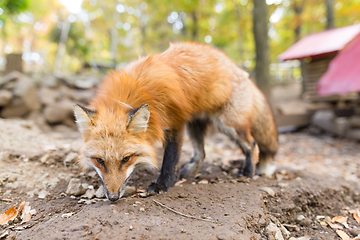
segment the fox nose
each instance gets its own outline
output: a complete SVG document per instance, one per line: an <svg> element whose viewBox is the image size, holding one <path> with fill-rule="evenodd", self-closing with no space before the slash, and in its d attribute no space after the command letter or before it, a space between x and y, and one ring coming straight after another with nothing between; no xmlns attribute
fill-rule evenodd
<svg viewBox="0 0 360 240"><path fill-rule="evenodd" d="M114 195L110 194L109 193L108 198L110 201L115 201L119 199L119 194L112 194Z"/></svg>

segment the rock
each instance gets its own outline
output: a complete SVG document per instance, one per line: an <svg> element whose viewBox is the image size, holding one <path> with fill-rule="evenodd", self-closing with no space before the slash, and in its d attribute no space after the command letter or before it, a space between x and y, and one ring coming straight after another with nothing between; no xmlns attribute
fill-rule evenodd
<svg viewBox="0 0 360 240"><path fill-rule="evenodd" d="M59 79L54 76L50 75L46 75L48 76L43 77L42 81L42 85L43 85L47 87L53 88L58 86L59 84Z"/></svg>
<svg viewBox="0 0 360 240"><path fill-rule="evenodd" d="M281 224L288 229L290 231L296 231L296 232L300 231L300 229L297 225L285 224Z"/></svg>
<svg viewBox="0 0 360 240"><path fill-rule="evenodd" d="M232 167L230 163L222 163L220 167L223 171L228 172L232 169Z"/></svg>
<svg viewBox="0 0 360 240"><path fill-rule="evenodd" d="M90 77L85 78L87 79L79 79L75 80L74 84L75 86L76 87L82 89L89 89L95 87L97 85L98 81L97 79Z"/></svg>
<svg viewBox="0 0 360 240"><path fill-rule="evenodd" d="M39 91L39 96L40 102L44 105L48 105L53 104L59 99L59 95L58 91L46 87L42 87Z"/></svg>
<svg viewBox="0 0 360 240"><path fill-rule="evenodd" d="M16 84L13 92L15 96L19 97L23 102L28 109L31 110L35 110L40 109L41 105L39 100L36 87L33 83L31 79L24 75L20 78L19 78Z"/></svg>
<svg viewBox="0 0 360 240"><path fill-rule="evenodd" d="M68 187L66 191L66 193L70 195L79 196L85 193L86 191L86 190L82 185L80 179L76 178L74 178L70 180Z"/></svg>
<svg viewBox="0 0 360 240"><path fill-rule="evenodd" d="M67 100L63 100L63 101L58 102L47 106L44 110L44 115L47 122L51 124L56 124L61 123L67 119L69 118L73 118L73 103Z"/></svg>
<svg viewBox="0 0 360 240"><path fill-rule="evenodd" d="M263 191L264 191L270 195L272 197L276 196L275 195L275 191L272 189L268 187L263 187L259 189Z"/></svg>
<svg viewBox="0 0 360 240"><path fill-rule="evenodd" d="M24 75L19 72L15 71L14 71L10 73L1 78L0 79L0 86L9 82L13 80L15 80L21 77L22 76Z"/></svg>
<svg viewBox="0 0 360 240"><path fill-rule="evenodd" d="M43 199L50 194L45 190L41 190L38 194L38 198Z"/></svg>
<svg viewBox="0 0 360 240"><path fill-rule="evenodd" d="M274 223L270 223L266 228L267 233L268 235L268 239L271 240L284 240L283 236L282 235L281 231Z"/></svg>
<svg viewBox="0 0 360 240"><path fill-rule="evenodd" d="M350 229L350 231L349 231L352 236L356 237L360 235L360 228L353 227L355 228Z"/></svg>
<svg viewBox="0 0 360 240"><path fill-rule="evenodd" d="M103 185L101 185L96 192L95 195L97 198L105 198L104 190Z"/></svg>
<svg viewBox="0 0 360 240"><path fill-rule="evenodd" d="M305 216L303 215L298 215L296 219L296 222L300 224L302 226L308 226L312 224L312 223L311 219L305 218Z"/></svg>
<svg viewBox="0 0 360 240"><path fill-rule="evenodd" d="M47 123L43 114L38 110L37 110L30 112L30 113L27 118L29 120L30 120L35 123L35 124L38 128L44 132L50 132L51 130L51 128Z"/></svg>
<svg viewBox="0 0 360 240"><path fill-rule="evenodd" d="M199 180L198 184L208 184L208 180L204 179L200 181Z"/></svg>
<svg viewBox="0 0 360 240"><path fill-rule="evenodd" d="M95 191L93 186L92 185L88 186L88 187L85 193L86 194L81 195L82 198L85 198L90 199L94 197L95 195Z"/></svg>
<svg viewBox="0 0 360 240"><path fill-rule="evenodd" d="M290 240L309 240L312 238L309 236L304 236L302 237L292 237L288 239Z"/></svg>
<svg viewBox="0 0 360 240"><path fill-rule="evenodd" d="M279 227L281 231L283 236L286 238L284 239L288 239L290 237L290 233L281 223Z"/></svg>
<svg viewBox="0 0 360 240"><path fill-rule="evenodd" d="M1 112L0 116L3 118L18 118L23 116L29 112L29 110L22 100L18 98L13 98L10 104L9 103L6 107L5 106Z"/></svg>
<svg viewBox="0 0 360 240"><path fill-rule="evenodd" d="M12 92L11 92L7 90L0 90L0 107L3 106L5 106L10 103L11 100L13 96Z"/></svg>
<svg viewBox="0 0 360 240"><path fill-rule="evenodd" d="M95 94L95 90L83 90L71 89L68 93L68 97L72 99L77 102L87 103L91 103L90 102Z"/></svg>
<svg viewBox="0 0 360 240"><path fill-rule="evenodd" d="M67 167L68 163L74 163L75 161L78 157L78 153L74 152L70 152L72 153L69 153L66 157L64 161L64 166Z"/></svg>
<svg viewBox="0 0 360 240"><path fill-rule="evenodd" d="M132 186L127 186L126 185L125 190L124 196L130 196L134 194L136 190L136 188Z"/></svg>

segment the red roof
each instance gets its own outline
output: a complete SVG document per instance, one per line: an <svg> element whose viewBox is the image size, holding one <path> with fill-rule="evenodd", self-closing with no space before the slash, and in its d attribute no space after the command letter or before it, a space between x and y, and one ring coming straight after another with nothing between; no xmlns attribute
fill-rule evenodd
<svg viewBox="0 0 360 240"><path fill-rule="evenodd" d="M317 90L319 95L341 94L345 94L349 92L360 92L360 34L352 41L330 62L329 67L326 73L321 77L319 81Z"/></svg>
<svg viewBox="0 0 360 240"><path fill-rule="evenodd" d="M278 56L280 60L301 59L307 57L317 57L330 54L333 54L344 48L344 46L356 37L360 32L360 24L352 25L340 28L327 30L322 32L309 35L303 38L297 42L292 46Z"/></svg>

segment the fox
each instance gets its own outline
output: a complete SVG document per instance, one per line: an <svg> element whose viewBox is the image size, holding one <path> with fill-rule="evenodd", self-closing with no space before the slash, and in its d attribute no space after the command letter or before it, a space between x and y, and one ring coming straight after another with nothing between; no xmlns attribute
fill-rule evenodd
<svg viewBox="0 0 360 240"><path fill-rule="evenodd" d="M79 164L86 168L94 168L103 184L105 196L112 202L123 196L127 182L135 171L141 168L158 167L155 145L162 142L164 149L161 170L157 180L149 185L146 191L149 196L165 192L179 179L190 179L198 173L205 158L204 141L206 131L211 124L235 142L245 155L245 159L241 174L251 179L256 174L272 174L274 158L278 148L278 133L270 106L262 93L250 79L248 73L241 69L221 51L209 45L189 42L172 43L165 52L140 58L130 63L120 71L113 71L99 84L96 94L88 106L74 105L74 114L78 128L82 135L84 142L79 155ZM179 172L178 165L185 127L193 147L193 152L190 160Z"/></svg>

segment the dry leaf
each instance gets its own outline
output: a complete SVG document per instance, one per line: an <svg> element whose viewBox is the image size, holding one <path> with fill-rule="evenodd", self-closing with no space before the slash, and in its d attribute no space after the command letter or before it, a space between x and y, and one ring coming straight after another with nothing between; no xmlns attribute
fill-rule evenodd
<svg viewBox="0 0 360 240"><path fill-rule="evenodd" d="M15 206L14 206L8 210L3 214L0 217L0 225L4 225L4 224L8 223L8 221L15 219L17 215L17 209L16 211Z"/></svg>
<svg viewBox="0 0 360 240"><path fill-rule="evenodd" d="M15 206L8 210L3 214L0 217L0 225L3 225L9 222L10 220L14 220L20 212L23 212L21 218L23 221L21 222L25 222L30 220L32 215L36 214L36 210L31 208L29 205L29 202L24 202L26 201L22 202L18 208L19 209L15 209Z"/></svg>
<svg viewBox="0 0 360 240"><path fill-rule="evenodd" d="M337 217L333 217L332 220L333 223L337 222L338 223L342 223L347 222L348 218L349 217L338 216Z"/></svg>
<svg viewBox="0 0 360 240"><path fill-rule="evenodd" d="M360 213L359 209L356 209L353 213L353 215L354 219L358 222L356 223L360 223Z"/></svg>
<svg viewBox="0 0 360 240"><path fill-rule="evenodd" d="M338 224L336 224L326 221L327 224L333 229L343 229L343 226Z"/></svg>
<svg viewBox="0 0 360 240"><path fill-rule="evenodd" d="M336 232L338 235L339 236L340 236L342 240L350 240L350 238L344 231L340 230L336 230Z"/></svg>

